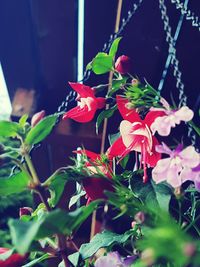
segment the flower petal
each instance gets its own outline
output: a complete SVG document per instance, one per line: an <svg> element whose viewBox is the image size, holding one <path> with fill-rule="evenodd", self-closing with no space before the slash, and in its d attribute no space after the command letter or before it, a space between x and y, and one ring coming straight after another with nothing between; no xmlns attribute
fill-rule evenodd
<svg viewBox="0 0 200 267"><path fill-rule="evenodd" d="M111 158L119 156L126 150L126 146L124 144L122 140L122 137L119 138L111 145L107 151L107 153Z"/></svg>
<svg viewBox="0 0 200 267"><path fill-rule="evenodd" d="M179 157L180 156L182 160L182 164L188 167L193 168L197 166L200 162L200 155L196 152L194 147L193 146L189 146L187 147L179 153Z"/></svg>
<svg viewBox="0 0 200 267"><path fill-rule="evenodd" d="M116 97L118 109L124 120L127 120L131 122L131 123L136 122L142 122L142 121L139 115L136 111L135 109L129 109L125 106L129 103L127 99L121 96L117 95Z"/></svg>
<svg viewBox="0 0 200 267"><path fill-rule="evenodd" d="M145 125L146 123L149 128L150 128L152 124L155 120L156 118L161 117L167 114L165 113L167 112L161 111L149 111L145 117L144 121Z"/></svg>
<svg viewBox="0 0 200 267"><path fill-rule="evenodd" d="M146 153L146 160L147 164L151 165L150 166L150 167L154 167L161 158L161 154L160 153L156 151L155 147L160 143L158 141L153 135L152 140L153 142L151 151L150 153Z"/></svg>
<svg viewBox="0 0 200 267"><path fill-rule="evenodd" d="M88 107L86 106L83 108L80 107L80 106L76 106L78 107L73 108L69 111L64 114L63 117L64 120L68 118L70 118L78 122L83 123L91 121L94 117L96 110L92 110L88 111Z"/></svg>
<svg viewBox="0 0 200 267"><path fill-rule="evenodd" d="M69 82L69 84L73 89L74 90L79 94L81 98L91 97L93 98L95 97L93 89L90 87L80 83L75 83Z"/></svg>
<svg viewBox="0 0 200 267"><path fill-rule="evenodd" d="M187 122L191 120L193 118L194 114L194 112L186 106L181 107L178 111L176 111L174 115L175 115L176 119L178 122L175 122L179 124L180 123L179 121L183 121Z"/></svg>

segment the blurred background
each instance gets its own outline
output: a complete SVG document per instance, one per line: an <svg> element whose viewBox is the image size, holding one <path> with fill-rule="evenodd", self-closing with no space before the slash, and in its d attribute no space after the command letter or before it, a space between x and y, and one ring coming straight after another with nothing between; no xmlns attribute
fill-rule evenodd
<svg viewBox="0 0 200 267"><path fill-rule="evenodd" d="M12 0L0 0L0 31L1 35L0 48L0 61L1 65L0 72L0 115L2 119L11 114L13 120L17 120L22 115L26 113L31 117L34 113L43 109L49 114L56 112L70 91L68 81L77 81L83 77L83 73L87 64L98 52L102 51L104 44L109 41L110 35L114 32L118 0L103 0L99 1L89 0L22 0L18 1ZM127 18L129 10L133 11L133 5L141 3L121 33L122 39L119 49L118 56L122 54L129 56L133 63L132 74L137 76L141 79L146 79L153 87L158 88L167 59L169 46L166 40L166 34L159 4L166 2L166 10L171 28L172 37L174 36L181 16L181 12L172 1L146 0L141 1L131 0L123 0L121 18ZM100 152L101 135L95 136L94 122L84 125L80 125L71 121L66 121L60 123L49 138L34 152L33 157L40 176L44 179L58 167L65 166L70 162L68 158L77 147L82 145L89 150ZM191 20L184 19L182 23L176 44L176 54L179 61L179 68L182 73L181 79L184 85L185 94L188 98L188 104L196 113L194 121L199 124L198 111L200 107L199 63L200 59L200 33L199 28L192 24ZM0 228L4 229L8 217L18 216L18 210L21 205L31 205L31 199L25 195L17 198L18 202L10 200L0 199ZM168 71L162 91L164 96L170 101L170 96L178 102L179 91L176 87L176 80L173 75L173 69L170 65ZM182 1L182 3L188 2L188 9L200 18L200 2L196 0ZM92 86L102 83L107 83L108 75L97 77L91 75L85 84ZM10 238L0 230L0 247ZM0 173L6 176L1 168Z"/></svg>

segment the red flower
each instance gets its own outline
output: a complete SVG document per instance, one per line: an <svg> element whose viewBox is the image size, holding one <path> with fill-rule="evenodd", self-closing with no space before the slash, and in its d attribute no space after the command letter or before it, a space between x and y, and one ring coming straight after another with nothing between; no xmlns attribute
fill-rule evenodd
<svg viewBox="0 0 200 267"><path fill-rule="evenodd" d="M164 113L159 111L149 111L144 120L142 120L138 114L135 109L127 109L128 100L120 96L117 96L117 102L118 108L124 120L120 123L120 130L121 136L111 146L108 151L110 155L114 157L119 156L117 157L123 158L132 151L141 152L141 164L143 164L144 174L143 179L145 183L147 180L147 165L154 167L160 158L160 153L155 151L155 147L158 143L157 139L153 136L150 130L151 125L157 117L165 115Z"/></svg>
<svg viewBox="0 0 200 267"><path fill-rule="evenodd" d="M94 92L94 91L91 87L78 83L69 83L72 88L78 93L79 97L78 96L79 103L80 104L76 107L67 112L63 115L63 119L71 118L72 119L78 122L82 123L91 121L93 119L97 109L102 109L105 105L105 98L100 97L96 98Z"/></svg>
<svg viewBox="0 0 200 267"><path fill-rule="evenodd" d="M27 257L28 256L18 254L16 253L13 254L4 261L2 260L0 260L0 266L3 267L21 267L22 265L25 261ZM9 251L11 249L6 248L2 248L1 246L0 250L0 254L3 254Z"/></svg>
<svg viewBox="0 0 200 267"><path fill-rule="evenodd" d="M115 66L115 70L121 74L125 74L129 72L131 68L131 62L130 58L124 55L123 55L119 57L118 58L116 61Z"/></svg>
<svg viewBox="0 0 200 267"><path fill-rule="evenodd" d="M102 177L89 177L83 179L82 183L88 199L87 204L94 200L99 199L106 199L106 197L104 193L104 190L111 191L113 191L113 187L111 182L109 180ZM109 160L109 155L108 158L108 162L103 162L102 159L101 155L87 150L79 150L74 152L84 155L86 155L89 159L90 160L86 163L86 167L90 170L91 174L97 175L98 174L98 170L108 178L112 179L112 161Z"/></svg>

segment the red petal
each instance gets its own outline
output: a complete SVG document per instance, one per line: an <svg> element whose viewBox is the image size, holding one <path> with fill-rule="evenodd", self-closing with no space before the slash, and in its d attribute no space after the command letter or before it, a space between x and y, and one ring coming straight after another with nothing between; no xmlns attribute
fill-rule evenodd
<svg viewBox="0 0 200 267"><path fill-rule="evenodd" d="M151 156L148 152L146 155L146 162L152 167L154 167L161 158L161 153L156 152L155 147L157 145L159 145L159 143L157 139L153 136L152 137L152 142L153 140L152 148L152 152Z"/></svg>
<svg viewBox="0 0 200 267"><path fill-rule="evenodd" d="M101 97L98 97L97 99L96 97L98 109L101 109L105 107L106 102L105 98Z"/></svg>
<svg viewBox="0 0 200 267"><path fill-rule="evenodd" d="M146 116L144 120L144 123L147 124L148 127L150 128L151 125L157 117L161 117L165 115L166 115L166 113L162 111L149 111Z"/></svg>
<svg viewBox="0 0 200 267"><path fill-rule="evenodd" d="M84 123L87 122L91 121L94 117L96 110L97 109L95 109L88 111L88 107L86 105L84 108L80 108L78 105L77 107L73 108L69 111L64 114L63 117L64 120L68 118L70 118L78 122Z"/></svg>
<svg viewBox="0 0 200 267"><path fill-rule="evenodd" d="M111 145L107 151L107 155L108 153L109 157L113 158L114 157L119 156L124 153L125 149L126 151L126 146L124 144L122 140L122 137L119 138Z"/></svg>
<svg viewBox="0 0 200 267"><path fill-rule="evenodd" d="M83 149L84 150L80 150L74 151L75 153L85 155L89 158L93 160L100 160L100 155L96 153Z"/></svg>
<svg viewBox="0 0 200 267"><path fill-rule="evenodd" d="M131 122L131 123L136 122L142 122L142 121L139 115L136 111L135 109L129 109L125 106L129 103L127 99L118 95L116 96L117 104L118 108L121 114L125 121L126 120L127 120Z"/></svg>
<svg viewBox="0 0 200 267"><path fill-rule="evenodd" d="M104 193L105 190L109 191L113 191L113 187L111 182L110 182L104 178L94 178L90 177L92 178L85 178L83 181L83 186L86 192L88 197L92 200L100 199L101 198L106 199L106 197Z"/></svg>
<svg viewBox="0 0 200 267"><path fill-rule="evenodd" d="M80 83L75 83L69 82L70 85L73 89L74 90L79 94L81 98L91 97L93 98L95 97L93 89L90 87Z"/></svg>

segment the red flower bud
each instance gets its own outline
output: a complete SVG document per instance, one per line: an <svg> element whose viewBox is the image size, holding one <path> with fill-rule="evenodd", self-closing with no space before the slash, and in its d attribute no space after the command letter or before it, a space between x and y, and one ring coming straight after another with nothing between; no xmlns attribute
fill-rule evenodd
<svg viewBox="0 0 200 267"><path fill-rule="evenodd" d="M31 215L32 211L33 212L32 208L28 207L22 207L21 209L20 207L19 214L20 217L24 215Z"/></svg>
<svg viewBox="0 0 200 267"><path fill-rule="evenodd" d="M145 220L145 216L143 212L139 212L135 214L134 218L136 222L140 224L144 222Z"/></svg>
<svg viewBox="0 0 200 267"><path fill-rule="evenodd" d="M46 112L43 110L33 115L31 122L31 126L33 127L41 120L45 117Z"/></svg>
<svg viewBox="0 0 200 267"><path fill-rule="evenodd" d="M27 255L21 255L17 253L14 253L5 260L0 260L0 266L3 267L18 267L22 266L25 261L27 257ZM5 248L0 248L0 254L3 254L9 251L11 249Z"/></svg>
<svg viewBox="0 0 200 267"><path fill-rule="evenodd" d="M129 72L131 68L131 62L130 58L124 55L123 55L119 57L118 58L115 64L115 70L121 74L125 74Z"/></svg>

